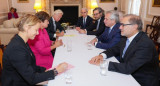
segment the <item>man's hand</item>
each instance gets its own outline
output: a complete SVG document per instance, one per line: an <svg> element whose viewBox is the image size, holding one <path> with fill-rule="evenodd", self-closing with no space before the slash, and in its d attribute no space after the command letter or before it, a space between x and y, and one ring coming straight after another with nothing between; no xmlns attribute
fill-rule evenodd
<svg viewBox="0 0 160 86"><path fill-rule="evenodd" d="M83 34L85 34L88 33L84 30L80 29L79 32L79 33Z"/></svg>
<svg viewBox="0 0 160 86"><path fill-rule="evenodd" d="M94 47L95 45L94 46L95 42L99 41L95 38L88 43L91 43Z"/></svg>
<svg viewBox="0 0 160 86"><path fill-rule="evenodd" d="M64 31L63 31L59 33L55 33L57 34L55 35L59 37L64 36Z"/></svg>
<svg viewBox="0 0 160 86"><path fill-rule="evenodd" d="M76 30L79 31L80 29L80 27L76 27Z"/></svg>
<svg viewBox="0 0 160 86"><path fill-rule="evenodd" d="M90 64L99 65L101 60L103 60L103 56L101 55L99 55L94 57L90 60L89 61Z"/></svg>

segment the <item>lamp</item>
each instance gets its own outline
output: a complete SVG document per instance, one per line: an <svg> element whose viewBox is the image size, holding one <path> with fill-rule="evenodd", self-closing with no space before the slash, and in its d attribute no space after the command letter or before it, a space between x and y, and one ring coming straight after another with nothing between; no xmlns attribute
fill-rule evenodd
<svg viewBox="0 0 160 86"><path fill-rule="evenodd" d="M36 12L41 11L42 7L41 2L41 0L37 1L39 0L35 1L34 8L36 11Z"/></svg>
<svg viewBox="0 0 160 86"><path fill-rule="evenodd" d="M99 6L97 4L96 2L92 2L91 5L91 9L93 9Z"/></svg>

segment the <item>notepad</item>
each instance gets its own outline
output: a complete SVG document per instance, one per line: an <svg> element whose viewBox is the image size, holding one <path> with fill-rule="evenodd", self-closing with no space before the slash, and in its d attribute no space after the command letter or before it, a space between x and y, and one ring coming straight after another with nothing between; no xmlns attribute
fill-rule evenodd
<svg viewBox="0 0 160 86"><path fill-rule="evenodd" d="M64 35L64 37L74 37L76 35L73 34L71 35Z"/></svg>

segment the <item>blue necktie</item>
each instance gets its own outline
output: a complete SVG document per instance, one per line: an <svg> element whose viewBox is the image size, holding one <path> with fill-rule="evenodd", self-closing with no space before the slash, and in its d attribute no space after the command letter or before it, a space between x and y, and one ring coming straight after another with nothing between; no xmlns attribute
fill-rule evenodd
<svg viewBox="0 0 160 86"><path fill-rule="evenodd" d="M130 43L129 38L128 40L127 38L125 47L123 51L122 58L123 58L126 51Z"/></svg>
<svg viewBox="0 0 160 86"><path fill-rule="evenodd" d="M110 34L111 30L111 28L109 28L108 32L108 36Z"/></svg>

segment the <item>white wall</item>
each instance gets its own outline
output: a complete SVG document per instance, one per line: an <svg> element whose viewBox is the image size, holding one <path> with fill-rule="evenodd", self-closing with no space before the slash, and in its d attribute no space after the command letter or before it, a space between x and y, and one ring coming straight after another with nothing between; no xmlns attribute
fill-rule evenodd
<svg viewBox="0 0 160 86"><path fill-rule="evenodd" d="M12 6L17 9L17 12L35 12L35 10L33 9L35 1L36 0L29 0L29 3L18 3L17 0L12 0Z"/></svg>
<svg viewBox="0 0 160 86"><path fill-rule="evenodd" d="M106 11L113 10L114 10L114 7L118 7L118 0L114 0L116 1L113 3L112 2L106 3L100 3L100 0L96 0L99 7L100 7Z"/></svg>

